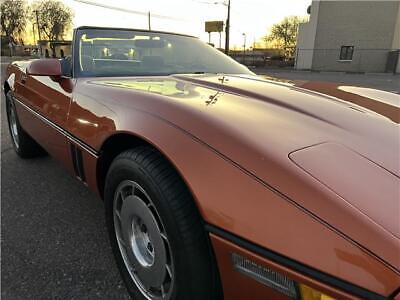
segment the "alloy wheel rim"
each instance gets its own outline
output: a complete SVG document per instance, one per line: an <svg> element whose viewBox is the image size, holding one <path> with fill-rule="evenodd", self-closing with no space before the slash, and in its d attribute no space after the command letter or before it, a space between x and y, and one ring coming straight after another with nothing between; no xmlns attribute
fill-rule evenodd
<svg viewBox="0 0 400 300"><path fill-rule="evenodd" d="M132 280L144 297L148 299L169 299L172 293L172 289L175 281L174 274L174 266L170 244L160 217L150 197L142 187L136 182L128 180L122 182L117 188L115 193L113 207L113 217L115 234L121 255L126 268Z"/></svg>

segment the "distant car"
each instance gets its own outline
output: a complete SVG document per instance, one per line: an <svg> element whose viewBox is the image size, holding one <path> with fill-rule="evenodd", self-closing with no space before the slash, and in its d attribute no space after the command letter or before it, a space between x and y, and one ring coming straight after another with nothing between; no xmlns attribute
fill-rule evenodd
<svg viewBox="0 0 400 300"><path fill-rule="evenodd" d="M400 282L399 124L400 120L399 95L370 89L323 83L286 83L260 78L219 51L190 36L143 30L81 27L75 30L72 57L64 59L42 59L13 63L8 66L4 88L6 94L8 122L15 150L22 158L33 157L47 152L62 163L66 169L104 200L110 240L119 271L133 299L385 299L398 297Z"/></svg>

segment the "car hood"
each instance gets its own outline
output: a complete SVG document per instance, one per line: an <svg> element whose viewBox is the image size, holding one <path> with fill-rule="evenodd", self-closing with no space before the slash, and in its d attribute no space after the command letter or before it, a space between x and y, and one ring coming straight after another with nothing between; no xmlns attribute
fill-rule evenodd
<svg viewBox="0 0 400 300"><path fill-rule="evenodd" d="M319 82L277 82L255 76L189 75L146 78L95 78L90 83L120 89L141 94L142 101L132 101L129 105L157 116L181 128L272 188L293 200L309 213L350 238L384 260L394 268L400 269L400 223L399 184L400 168L399 149L400 95L371 89Z"/></svg>

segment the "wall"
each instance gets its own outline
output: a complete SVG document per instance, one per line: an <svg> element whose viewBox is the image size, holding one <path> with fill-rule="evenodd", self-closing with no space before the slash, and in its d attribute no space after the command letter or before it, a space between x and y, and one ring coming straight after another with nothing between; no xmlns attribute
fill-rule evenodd
<svg viewBox="0 0 400 300"><path fill-rule="evenodd" d="M399 6L396 21L394 36L393 35L392 49L400 49L400 4Z"/></svg>
<svg viewBox="0 0 400 300"><path fill-rule="evenodd" d="M394 36L393 35L392 49L400 49L400 4L399 7L396 22ZM400 74L400 57L397 66L396 73Z"/></svg>
<svg viewBox="0 0 400 300"><path fill-rule="evenodd" d="M318 20L319 6L320 2L317 1L312 2L310 18L309 22L300 24L298 33L297 42L297 46L295 68L298 69L311 69L314 50L313 52L314 46Z"/></svg>
<svg viewBox="0 0 400 300"><path fill-rule="evenodd" d="M384 72L388 53L392 46L396 22L399 10L400 1L320 1L319 13L312 66L312 69L317 70L345 71L356 72ZM351 45L355 47L354 51L353 60L344 62L339 60L340 48L343 45Z"/></svg>

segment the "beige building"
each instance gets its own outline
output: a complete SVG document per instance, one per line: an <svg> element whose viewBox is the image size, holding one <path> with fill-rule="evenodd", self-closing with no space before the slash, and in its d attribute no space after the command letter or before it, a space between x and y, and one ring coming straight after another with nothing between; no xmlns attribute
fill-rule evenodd
<svg viewBox="0 0 400 300"><path fill-rule="evenodd" d="M52 57L53 55L52 47L50 46L54 46L55 51L54 55L56 56L54 57L60 58L71 55L72 46L72 41L56 41L40 40L38 41L40 56L45 57Z"/></svg>
<svg viewBox="0 0 400 300"><path fill-rule="evenodd" d="M400 0L363 1L363 0L348 1L328 0L314 0L311 5L309 22L300 24L298 37L295 67L299 69L325 71L372 72L395 72L400 73Z"/></svg>

